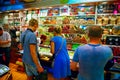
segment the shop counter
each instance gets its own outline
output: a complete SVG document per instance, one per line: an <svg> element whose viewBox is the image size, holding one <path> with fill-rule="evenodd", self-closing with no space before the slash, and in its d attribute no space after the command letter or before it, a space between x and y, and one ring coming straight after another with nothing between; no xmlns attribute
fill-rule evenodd
<svg viewBox="0 0 120 80"><path fill-rule="evenodd" d="M115 63L113 67L106 71L105 72L105 80L118 79L119 80L120 78L120 64ZM49 54L45 55L47 54L42 54L42 56L40 58L40 62L44 69L47 69L48 72L52 73L52 60L51 59L52 55L47 55ZM17 53L23 54L23 50L21 50ZM71 73L75 74L76 74L76 72L74 73L74 71ZM40 54L41 54L41 53L40 52ZM75 76L76 75L74 75L74 76Z"/></svg>

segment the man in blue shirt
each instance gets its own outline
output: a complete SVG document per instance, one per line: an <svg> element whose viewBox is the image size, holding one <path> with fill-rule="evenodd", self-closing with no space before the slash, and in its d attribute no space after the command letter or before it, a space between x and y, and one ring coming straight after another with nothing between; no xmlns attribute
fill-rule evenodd
<svg viewBox="0 0 120 80"><path fill-rule="evenodd" d="M39 71L39 73L44 71L43 70L43 69L41 65L40 64L38 57L37 41L36 35L34 33L38 27L38 21L36 19L32 19L29 21L29 25L28 29L21 34L21 42L23 46L23 55L22 59L25 65L26 72L27 76L27 80L33 80L33 76L37 76Z"/></svg>
<svg viewBox="0 0 120 80"><path fill-rule="evenodd" d="M72 63L71 64L71 69L75 71L76 69L77 71L77 63L79 63L79 72L78 79L81 80L104 80L104 68L106 64L108 61L109 60L113 57L112 50L107 46L99 44L101 43L101 38L103 30L102 29L100 26L89 26L87 29L87 34L89 38L89 43L85 45L81 46L79 46L76 50L74 54Z"/></svg>

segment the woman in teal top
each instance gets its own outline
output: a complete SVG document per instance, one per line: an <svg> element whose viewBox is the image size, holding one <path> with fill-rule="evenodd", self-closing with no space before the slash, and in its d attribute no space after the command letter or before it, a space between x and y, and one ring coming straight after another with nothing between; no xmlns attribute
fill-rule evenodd
<svg viewBox="0 0 120 80"><path fill-rule="evenodd" d="M68 77L66 76L69 76L71 75L70 64L70 60L67 49L66 40L67 39L62 38L61 34L62 30L61 27L55 27L54 32L54 36L51 40L51 53L55 55L55 57L53 69L53 76L55 79L56 80L64 80Z"/></svg>

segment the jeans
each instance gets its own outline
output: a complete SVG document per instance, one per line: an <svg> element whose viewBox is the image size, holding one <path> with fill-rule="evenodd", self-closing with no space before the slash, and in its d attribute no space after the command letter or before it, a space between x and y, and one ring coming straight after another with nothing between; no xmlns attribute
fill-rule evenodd
<svg viewBox="0 0 120 80"><path fill-rule="evenodd" d="M10 58L10 47L4 47L6 48L0 47L0 63L2 64L6 64L4 65L9 66ZM5 60L3 57L4 54Z"/></svg>

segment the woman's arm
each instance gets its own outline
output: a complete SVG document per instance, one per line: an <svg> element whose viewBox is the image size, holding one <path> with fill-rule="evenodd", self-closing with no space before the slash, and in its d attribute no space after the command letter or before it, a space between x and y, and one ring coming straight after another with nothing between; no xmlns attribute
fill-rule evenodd
<svg viewBox="0 0 120 80"><path fill-rule="evenodd" d="M51 47L50 50L53 55L54 53L55 49L54 51L55 45L53 41L50 42Z"/></svg>

